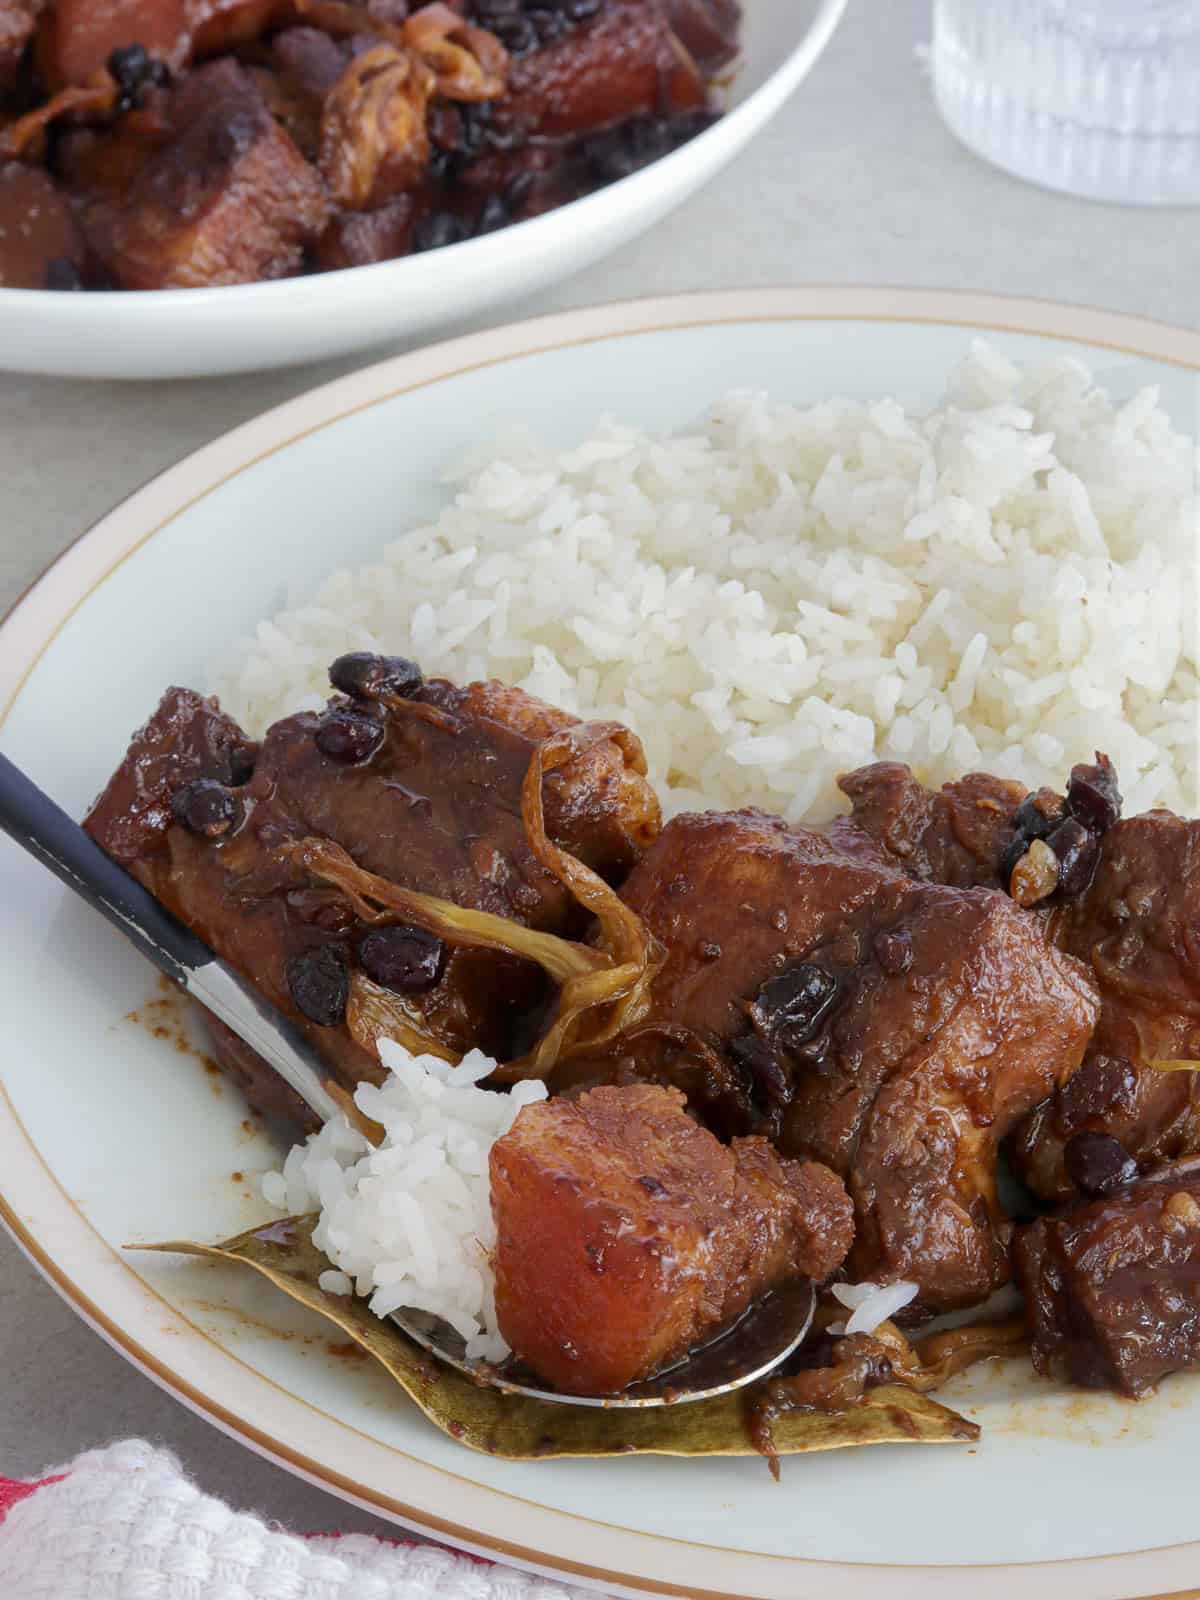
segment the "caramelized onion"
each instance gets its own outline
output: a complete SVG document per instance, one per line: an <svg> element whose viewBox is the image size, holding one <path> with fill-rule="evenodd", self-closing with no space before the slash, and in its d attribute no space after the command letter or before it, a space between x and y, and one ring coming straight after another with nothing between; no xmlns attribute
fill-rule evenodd
<svg viewBox="0 0 1200 1600"><path fill-rule="evenodd" d="M106 116L115 109L119 93L117 84L108 72L102 69L87 85L66 87L40 106L0 130L0 158L20 158L34 139L59 117L68 114Z"/></svg>
<svg viewBox="0 0 1200 1600"><path fill-rule="evenodd" d="M438 0L433 4L425 5L406 20L401 29L404 44L434 73L437 94L443 99L465 102L482 102L500 97L506 89L508 54L500 40L493 34L471 24Z"/></svg>
<svg viewBox="0 0 1200 1600"><path fill-rule="evenodd" d="M649 1007L648 989L665 956L639 918L598 874L552 842L546 831L543 800L544 777L602 742L616 742L631 770L644 775L645 761L639 740L618 724L580 724L554 733L536 747L523 783L521 809L529 844L537 859L597 921L596 939L587 945L526 927L518 922L410 890L361 868L339 844L312 837L286 847L286 854L312 876L339 889L361 919L371 924L401 918L453 944L492 950L534 961L559 985L558 1003L548 1029L529 1055L499 1067L494 1077L503 1083L547 1075L561 1058L581 1049L593 1049L642 1021ZM356 1041L373 1051L376 1038L390 1035L414 1049L431 1050L451 1060L444 1045L433 1046L404 1002L355 972L346 1019Z"/></svg>
<svg viewBox="0 0 1200 1600"><path fill-rule="evenodd" d="M391 714L405 716L427 723L449 733L456 734L462 731L464 724L461 717L433 704L400 695L382 694L377 699Z"/></svg>
<svg viewBox="0 0 1200 1600"><path fill-rule="evenodd" d="M434 76L415 54L382 42L351 60L325 99L321 115L318 166L334 201L345 210L362 210L412 184L424 169L431 151L426 116Z"/></svg>
<svg viewBox="0 0 1200 1600"><path fill-rule="evenodd" d="M538 860L598 921L597 943L606 956L605 967L570 977L562 986L555 1015L542 1039L528 1056L501 1068L496 1076L502 1081L547 1076L559 1059L581 1048L593 1049L643 1020L649 1008L649 987L665 956L640 919L598 874L549 840L545 825L543 787L546 774L570 763L598 743L616 743L631 771L643 775L647 768L640 740L617 723L583 723L557 731L537 745L522 788L521 812L530 846Z"/></svg>
<svg viewBox="0 0 1200 1600"><path fill-rule="evenodd" d="M533 960L559 983L607 969L612 963L598 951L487 912L466 909L449 902L402 887L358 866L344 849L332 841L308 838L286 848L286 854L313 876L340 889L363 921L374 923L392 920L396 914L453 944L499 951Z"/></svg>
<svg viewBox="0 0 1200 1600"><path fill-rule="evenodd" d="M1028 1337L1023 1319L1015 1318L997 1322L983 1322L942 1331L910 1344L893 1324L887 1323L876 1330L876 1337L889 1344L893 1371L897 1378L922 1393L929 1392L978 1362L1013 1354L1025 1345ZM893 1341L902 1341L912 1355L911 1363L907 1362Z"/></svg>
<svg viewBox="0 0 1200 1600"><path fill-rule="evenodd" d="M382 1038L394 1040L415 1055L433 1055L449 1062L457 1062L459 1054L426 1030L420 1012L401 996L376 984L359 969L351 973L346 1016L347 1028L357 1045L376 1056L378 1040Z"/></svg>

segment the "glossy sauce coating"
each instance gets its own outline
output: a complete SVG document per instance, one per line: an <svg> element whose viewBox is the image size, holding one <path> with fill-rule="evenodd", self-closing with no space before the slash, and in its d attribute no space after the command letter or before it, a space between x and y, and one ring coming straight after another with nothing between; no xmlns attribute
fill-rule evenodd
<svg viewBox="0 0 1200 1600"><path fill-rule="evenodd" d="M1084 1204L1023 1229L1015 1248L1041 1364L1061 1359L1076 1380L1138 1393L1165 1372L1200 1362L1200 1194L1191 1169L1175 1168L1159 1183L1131 1182L1138 1164L1195 1148L1197 1073L1152 1071L1150 1059L1200 1059L1200 826L1161 812L1115 822L1115 783L1103 764L1073 770L1071 784L1101 815L1087 882L1025 910L1000 886L1015 841L1059 837L1071 800L972 775L931 795L905 769L879 764L843 781L855 811L822 832L755 811L681 815L663 829L635 740L607 725L577 740L541 787L548 836L619 889L655 949L643 1008L618 1038L560 1061L549 1084L560 1098L524 1114L497 1152L494 1173L505 1332L527 1362L562 1387L611 1392L686 1352L770 1286L794 1274L917 1282L916 1315L978 1303L1008 1276L1012 1228L994 1189L998 1144L1028 1112L1015 1152L1042 1192ZM311 837L338 843L359 867L391 882L572 940L590 937L587 915L533 852L521 813L522 786L537 746L576 720L496 681L457 687L397 658L345 657L331 671L346 693L251 740L211 700L171 689L87 818L93 836L307 1031L345 1086L382 1069L348 1024L349 994L364 974L416 1031L452 1056L476 1045L507 1061L540 1035L553 994L540 968L510 955L465 947L391 921L380 930L337 887L310 877L289 847ZM301 1112L243 1045L216 1029L218 1054L259 1103L303 1123ZM835 1379L803 1378L790 1400L821 1391Z"/></svg>
<svg viewBox="0 0 1200 1600"><path fill-rule="evenodd" d="M844 830L825 835L755 812L686 814L671 821L626 883L623 894L667 952L640 1029L599 1058L569 1063L553 1080L563 1090L598 1082L664 1081L684 1089L698 1113L724 1133L767 1131L783 1153L823 1161L845 1178L856 1204L858 1232L850 1268L855 1277L916 1280L922 1310L942 1310L979 1301L1008 1278L1008 1226L994 1192L997 1144L1018 1119L1069 1078L1079 1064L1096 1018L1096 995L1082 965L1049 945L1043 924L999 892L915 882L864 851L846 855ZM755 1024L754 1005L777 978L810 963L836 979L838 995L810 1038L764 1044Z"/></svg>
<svg viewBox="0 0 1200 1600"><path fill-rule="evenodd" d="M973 774L934 793L899 763L879 763L843 777L840 785L853 803L853 815L834 823L830 833L855 855L872 849L910 875L936 883L1003 886L1021 834L1031 829L1062 856L1060 888L1036 906L1052 944L1086 965L1101 996L1101 1016L1081 1067L1015 1130L1010 1157L1023 1182L1042 1200L1060 1204L1078 1193L1069 1171L1068 1145L1081 1134L1110 1136L1145 1171L1200 1149L1200 1073L1155 1071L1152 1060L1200 1060L1200 824L1161 810L1120 820L1114 773L1106 763L1073 767L1065 798L1045 789L1033 794L984 774Z"/></svg>
<svg viewBox="0 0 1200 1600"><path fill-rule="evenodd" d="M693 61L679 46L660 9L638 0L609 0L593 21L572 36L512 62L508 94L494 112L494 125L508 137L545 139L594 132L631 116L692 111L705 103L706 90Z"/></svg>
<svg viewBox="0 0 1200 1600"><path fill-rule="evenodd" d="M881 860L915 879L961 888L978 886L999 887L998 863L1013 834L1013 816L1026 792L1020 785L976 772L932 792L919 783L906 764L881 761L841 777L839 786L852 803L851 817L834 821L829 832L846 848L856 852L873 844Z"/></svg>
<svg viewBox="0 0 1200 1600"><path fill-rule="evenodd" d="M293 275L302 266L305 248L321 233L332 209L317 175L272 115L248 72L230 59L197 69L165 97L161 112L166 127L162 136L149 141L129 135L122 146L115 137L78 153L70 166L76 184L87 192L80 212L89 243L111 278L120 288L143 289L213 286Z"/></svg>
<svg viewBox="0 0 1200 1600"><path fill-rule="evenodd" d="M68 202L44 173L15 162L0 164L0 287L39 289L68 287L81 285L84 256L83 241Z"/></svg>
<svg viewBox="0 0 1200 1600"><path fill-rule="evenodd" d="M192 13L199 8L194 0L106 0L58 0L46 7L41 23L37 47L38 64L51 90L84 83L105 65L114 50L137 43L174 70L181 67L190 59L192 44Z"/></svg>

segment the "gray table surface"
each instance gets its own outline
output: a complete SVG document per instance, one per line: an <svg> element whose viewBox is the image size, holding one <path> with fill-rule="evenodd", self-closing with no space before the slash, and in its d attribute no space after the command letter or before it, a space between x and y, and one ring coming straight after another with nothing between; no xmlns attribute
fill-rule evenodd
<svg viewBox="0 0 1200 1600"><path fill-rule="evenodd" d="M986 167L958 146L939 121L914 52L928 34L928 0L855 0L839 34L807 83L768 131L702 195L639 242L557 289L510 311L514 318L634 296L703 289L806 283L896 284L995 291L1058 298L1199 326L1200 211L1124 211L1044 193ZM173 384L101 385L0 376L0 612L78 532L148 477L236 423L396 346L362 356L279 373ZM144 1436L176 1451L200 1483L239 1505L303 1530L386 1530L379 1521L293 1479L217 1432L139 1375L79 1322L0 1234L0 1475L30 1475L117 1436Z"/></svg>

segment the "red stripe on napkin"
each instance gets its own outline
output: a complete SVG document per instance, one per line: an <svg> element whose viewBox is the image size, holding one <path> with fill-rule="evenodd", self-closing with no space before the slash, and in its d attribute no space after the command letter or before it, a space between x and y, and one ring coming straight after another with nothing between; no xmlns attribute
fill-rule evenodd
<svg viewBox="0 0 1200 1600"><path fill-rule="evenodd" d="M61 1481L63 1474L32 1482L27 1482L0 1477L0 1522L3 1522L9 1510L42 1487Z"/></svg>

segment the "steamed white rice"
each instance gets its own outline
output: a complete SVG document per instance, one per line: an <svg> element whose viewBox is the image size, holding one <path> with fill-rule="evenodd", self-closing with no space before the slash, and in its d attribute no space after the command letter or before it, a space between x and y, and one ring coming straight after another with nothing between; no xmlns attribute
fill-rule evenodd
<svg viewBox="0 0 1200 1600"><path fill-rule="evenodd" d="M217 684L226 706L253 729L326 697L328 661L347 648L411 654L427 671L465 681L494 674L581 715L620 718L641 735L665 809L757 803L793 818L823 819L840 808L836 775L875 758L903 759L934 784L979 767L1034 784L1061 784L1068 766L1102 748L1117 762L1128 809L1197 809L1197 519L1195 442L1174 432L1152 388L1117 406L1074 360L1021 369L980 343L948 378L943 405L921 414L888 399L795 406L749 390L726 395L695 428L663 439L610 419L575 448L554 451L525 436L496 442L447 477L454 499L434 524L403 531L370 568L341 572L261 626Z"/></svg>
<svg viewBox="0 0 1200 1600"><path fill-rule="evenodd" d="M428 1311L445 1319L466 1340L469 1357L498 1362L510 1352L497 1324L489 1253L495 1241L488 1175L490 1145L509 1129L522 1107L547 1097L541 1081L522 1082L506 1094L477 1087L496 1067L495 1061L474 1050L455 1067L434 1056L415 1056L395 1042L379 1040L379 1055L390 1074L383 1086L359 1085L354 1099L365 1116L383 1125L386 1137L376 1149L340 1115L290 1152L281 1173L266 1173L261 1184L266 1202L293 1215L320 1212L312 1241L334 1265L318 1282L327 1293L363 1295L380 1318L404 1307Z"/></svg>

